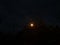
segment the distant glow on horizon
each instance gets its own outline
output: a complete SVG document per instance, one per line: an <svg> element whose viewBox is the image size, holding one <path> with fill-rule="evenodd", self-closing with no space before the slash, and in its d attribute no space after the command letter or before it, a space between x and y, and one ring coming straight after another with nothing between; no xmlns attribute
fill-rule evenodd
<svg viewBox="0 0 60 45"><path fill-rule="evenodd" d="M32 23L29 25L32 27L35 25Z"/></svg>

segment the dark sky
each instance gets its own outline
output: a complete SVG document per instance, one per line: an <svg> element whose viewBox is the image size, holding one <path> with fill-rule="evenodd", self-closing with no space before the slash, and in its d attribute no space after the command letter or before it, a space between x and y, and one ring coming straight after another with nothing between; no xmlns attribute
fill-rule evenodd
<svg viewBox="0 0 60 45"><path fill-rule="evenodd" d="M16 25L20 27L19 30L24 26L21 25L23 25L30 21L30 19L33 19L35 21L39 21L39 19L42 19L46 24L47 25L51 25L55 26L56 25L60 25L60 21L58 20L60 20L60 16L58 14L58 9L56 12L56 0L38 0L40 1L34 0L9 0L11 1L7 0L1 0L0 3L0 21L1 19L0 24L1 27L0 27L2 30L0 31L7 31L5 30L9 31L10 29L10 31L14 29L11 28L14 26L16 27ZM13 25L13 26L12 27L12 25Z"/></svg>

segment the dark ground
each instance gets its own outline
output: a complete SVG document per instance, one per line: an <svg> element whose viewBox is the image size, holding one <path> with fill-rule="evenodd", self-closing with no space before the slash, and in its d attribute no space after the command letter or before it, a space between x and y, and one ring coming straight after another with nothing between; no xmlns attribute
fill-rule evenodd
<svg viewBox="0 0 60 45"><path fill-rule="evenodd" d="M14 33L1 33L0 31L0 40L1 42L0 43L5 44L16 44L19 45L17 44L22 45L46 45L44 44L49 45L59 45L60 41L60 36L59 38L60 32L49 32L51 31L47 32L37 31L22 31L20 32L19 32L14 35L12 34Z"/></svg>

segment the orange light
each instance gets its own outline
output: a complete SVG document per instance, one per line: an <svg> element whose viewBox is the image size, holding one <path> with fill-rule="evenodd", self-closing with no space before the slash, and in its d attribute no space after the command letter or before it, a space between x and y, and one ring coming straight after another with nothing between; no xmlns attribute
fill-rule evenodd
<svg viewBox="0 0 60 45"><path fill-rule="evenodd" d="M33 30L32 29L34 30L35 28L36 30L38 26L36 22L30 22L28 23L26 28L29 29Z"/></svg>
<svg viewBox="0 0 60 45"><path fill-rule="evenodd" d="M35 25L32 23L29 25L32 27Z"/></svg>

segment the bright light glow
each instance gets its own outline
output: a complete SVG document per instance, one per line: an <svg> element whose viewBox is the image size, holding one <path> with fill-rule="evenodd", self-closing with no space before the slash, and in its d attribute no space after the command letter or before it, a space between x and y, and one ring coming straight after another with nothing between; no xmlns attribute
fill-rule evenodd
<svg viewBox="0 0 60 45"><path fill-rule="evenodd" d="M31 27L35 26L33 25L35 24L30 24Z"/></svg>

